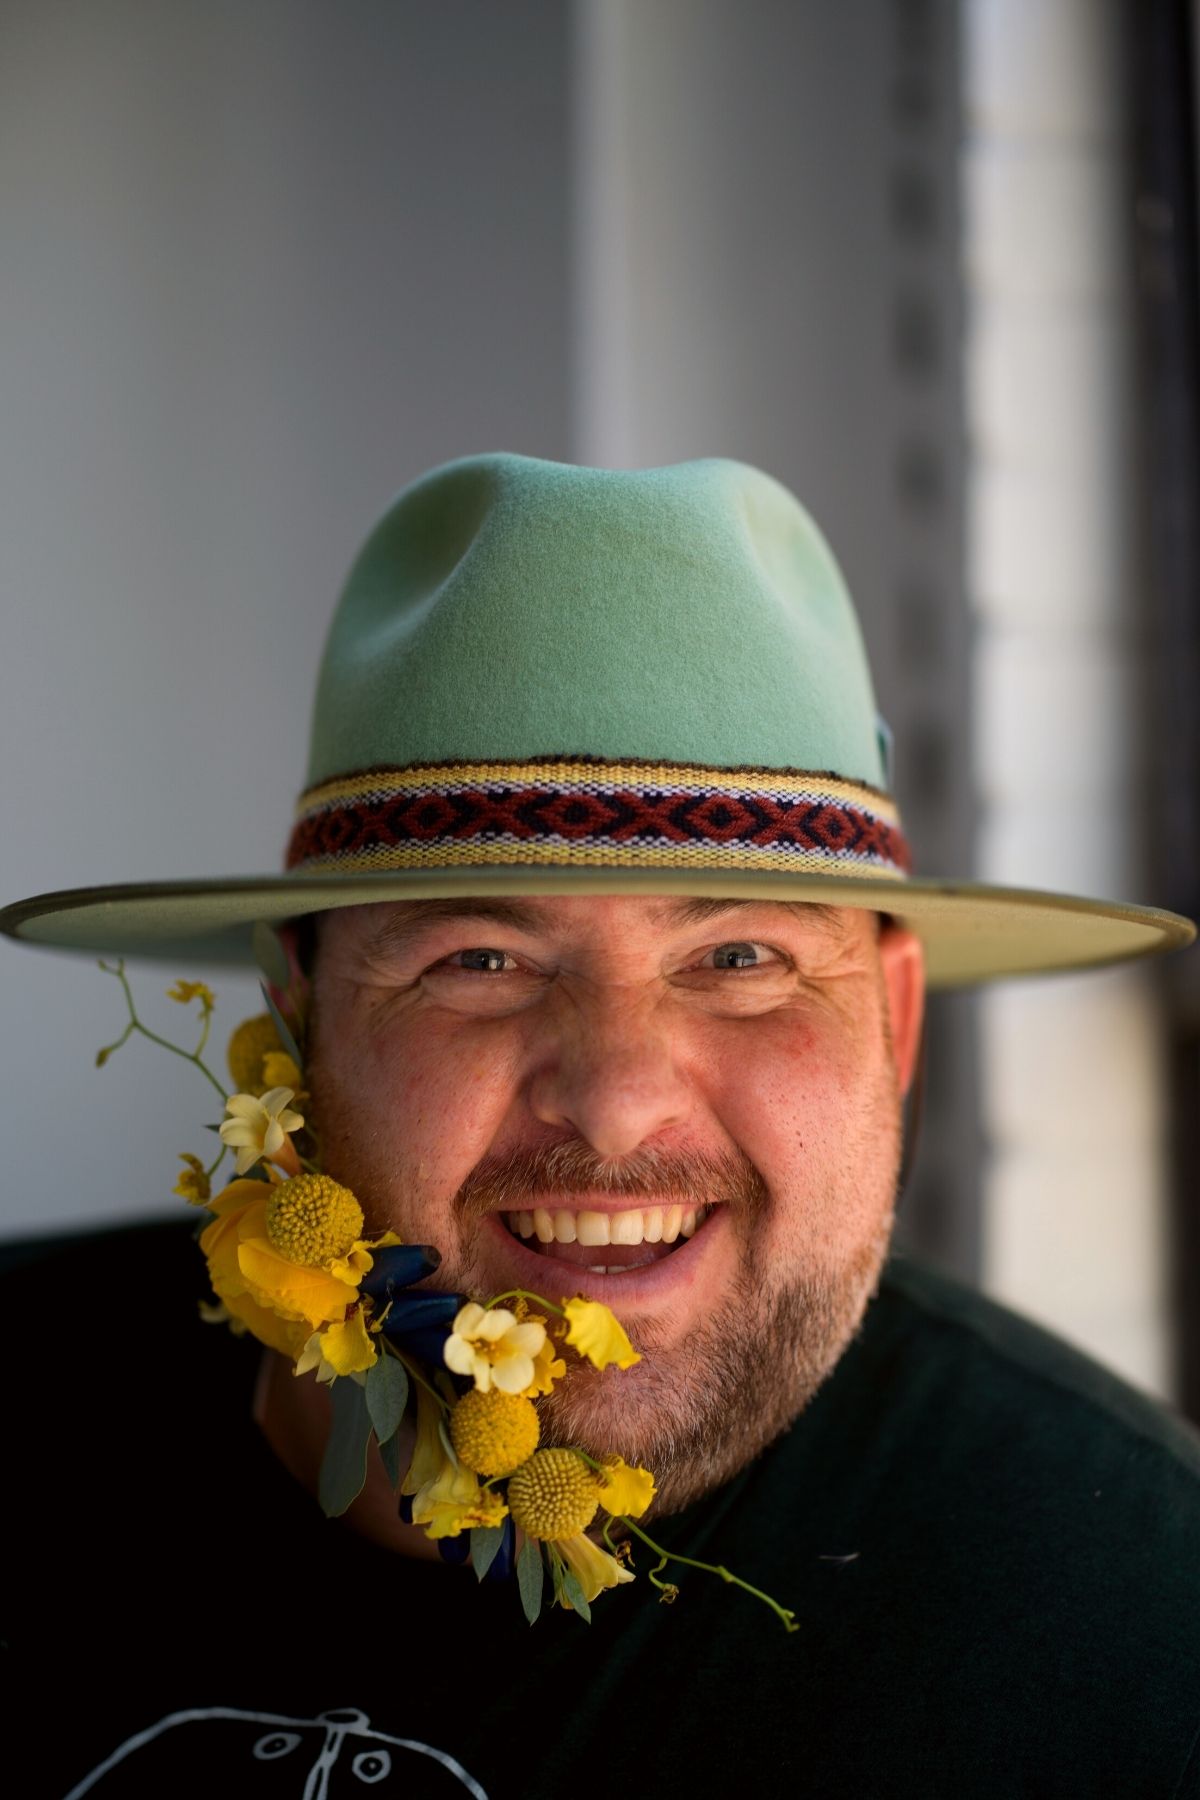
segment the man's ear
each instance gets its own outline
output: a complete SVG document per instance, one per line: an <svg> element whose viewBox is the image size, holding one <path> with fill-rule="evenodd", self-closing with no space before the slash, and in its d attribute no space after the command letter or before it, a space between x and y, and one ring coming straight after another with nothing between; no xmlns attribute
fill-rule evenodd
<svg viewBox="0 0 1200 1800"><path fill-rule="evenodd" d="M907 1095L912 1083L919 1052L924 1011L925 983L923 950L919 939L908 930L885 919L881 929L879 948L898 1083L902 1094Z"/></svg>

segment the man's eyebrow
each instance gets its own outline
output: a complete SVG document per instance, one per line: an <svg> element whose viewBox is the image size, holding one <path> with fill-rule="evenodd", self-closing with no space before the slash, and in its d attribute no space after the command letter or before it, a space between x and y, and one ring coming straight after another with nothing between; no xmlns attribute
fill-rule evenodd
<svg viewBox="0 0 1200 1800"><path fill-rule="evenodd" d="M388 913L368 934L364 947L366 955L375 957L401 952L420 934L441 923L461 918L476 919L531 932L544 925L544 918L536 906L513 900L482 897L404 903Z"/></svg>
<svg viewBox="0 0 1200 1800"><path fill-rule="evenodd" d="M804 921L812 923L834 936L845 936L847 927L842 909L822 903L735 898L695 897L664 901L664 921L685 925L705 923L723 914L747 908L782 907Z"/></svg>

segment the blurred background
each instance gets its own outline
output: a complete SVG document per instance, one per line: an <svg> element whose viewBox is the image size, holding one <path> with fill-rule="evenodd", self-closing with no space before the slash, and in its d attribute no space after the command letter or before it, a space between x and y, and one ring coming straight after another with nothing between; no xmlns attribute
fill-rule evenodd
<svg viewBox="0 0 1200 1800"><path fill-rule="evenodd" d="M439 460L491 448L623 468L720 453L761 464L799 492L827 531L858 600L897 754L897 788L922 870L1200 909L1195 139L1192 5L1179 0L267 0L5 0L0 12L0 900L91 882L270 870L278 865L303 771L312 680L334 598L362 535L399 487ZM903 1209L905 1245L967 1276L1200 1417L1200 1228L1197 1204L1200 983L1192 953L1158 966L1022 984L934 1002L923 1142ZM100 1072L92 1060L125 1020L119 988L90 962L0 946L5 1155L0 1234L14 1236L172 1210L177 1151L204 1149L202 1078L136 1040ZM183 969L150 967L134 977L150 1024L181 1025L163 990ZM219 983L221 1035L259 1004L241 978Z"/></svg>

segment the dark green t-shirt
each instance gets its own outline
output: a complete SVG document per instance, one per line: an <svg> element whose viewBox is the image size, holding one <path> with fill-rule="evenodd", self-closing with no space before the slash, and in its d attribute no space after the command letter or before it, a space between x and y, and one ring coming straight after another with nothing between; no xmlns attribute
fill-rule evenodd
<svg viewBox="0 0 1200 1800"><path fill-rule="evenodd" d="M10 1447L17 1448L6 1481L6 1746L23 1746L22 1795L326 1796L359 1793L553 1800L586 1794L621 1795L1003 1796L1200 1796L1200 1443L1162 1411L1051 1338L957 1286L903 1261L893 1262L860 1336L799 1424L763 1458L718 1493L658 1529L674 1548L728 1565L794 1608L802 1629L789 1637L765 1608L710 1576L682 1571L677 1603L661 1606L644 1579L598 1598L591 1625L556 1611L528 1628L514 1590L457 1568L409 1563L326 1521L277 1464L249 1419L257 1347L195 1322L203 1266L187 1235L170 1227L133 1229L14 1258L3 1284Z"/></svg>

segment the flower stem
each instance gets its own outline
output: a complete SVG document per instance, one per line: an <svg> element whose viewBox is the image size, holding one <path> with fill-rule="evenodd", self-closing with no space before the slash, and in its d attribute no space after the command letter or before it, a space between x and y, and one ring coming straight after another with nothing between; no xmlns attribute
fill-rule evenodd
<svg viewBox="0 0 1200 1800"><path fill-rule="evenodd" d="M443 1412L449 1412L449 1406L443 1397L422 1374L418 1364L385 1338L384 1340L385 1350L396 1357L402 1364L411 1378L417 1382L436 1402Z"/></svg>
<svg viewBox="0 0 1200 1800"><path fill-rule="evenodd" d="M668 1561L673 1561L718 1575L723 1580L742 1589L768 1606L775 1613L789 1633L799 1629L793 1612L782 1607L770 1596L738 1577L722 1565L715 1565L666 1550L627 1516L621 1515L619 1521L662 1559L650 1578L654 1585L661 1586L654 1578Z"/></svg>
<svg viewBox="0 0 1200 1800"><path fill-rule="evenodd" d="M534 1303L561 1318L566 1316L563 1309L548 1301L542 1296L527 1290L513 1289L497 1295L485 1303L485 1310L490 1310L505 1301L516 1298L520 1298Z"/></svg>
<svg viewBox="0 0 1200 1800"><path fill-rule="evenodd" d="M226 1089L202 1060L200 1054L207 1037L207 1020L200 1044L195 1052L189 1052L146 1027L137 1016L132 994L122 960L114 966L100 960L99 967L105 972L112 974L120 981L130 1014L130 1025L120 1039L111 1047L109 1053L122 1045L133 1031L137 1031L151 1041L197 1067L220 1095L223 1103L227 1097Z"/></svg>

